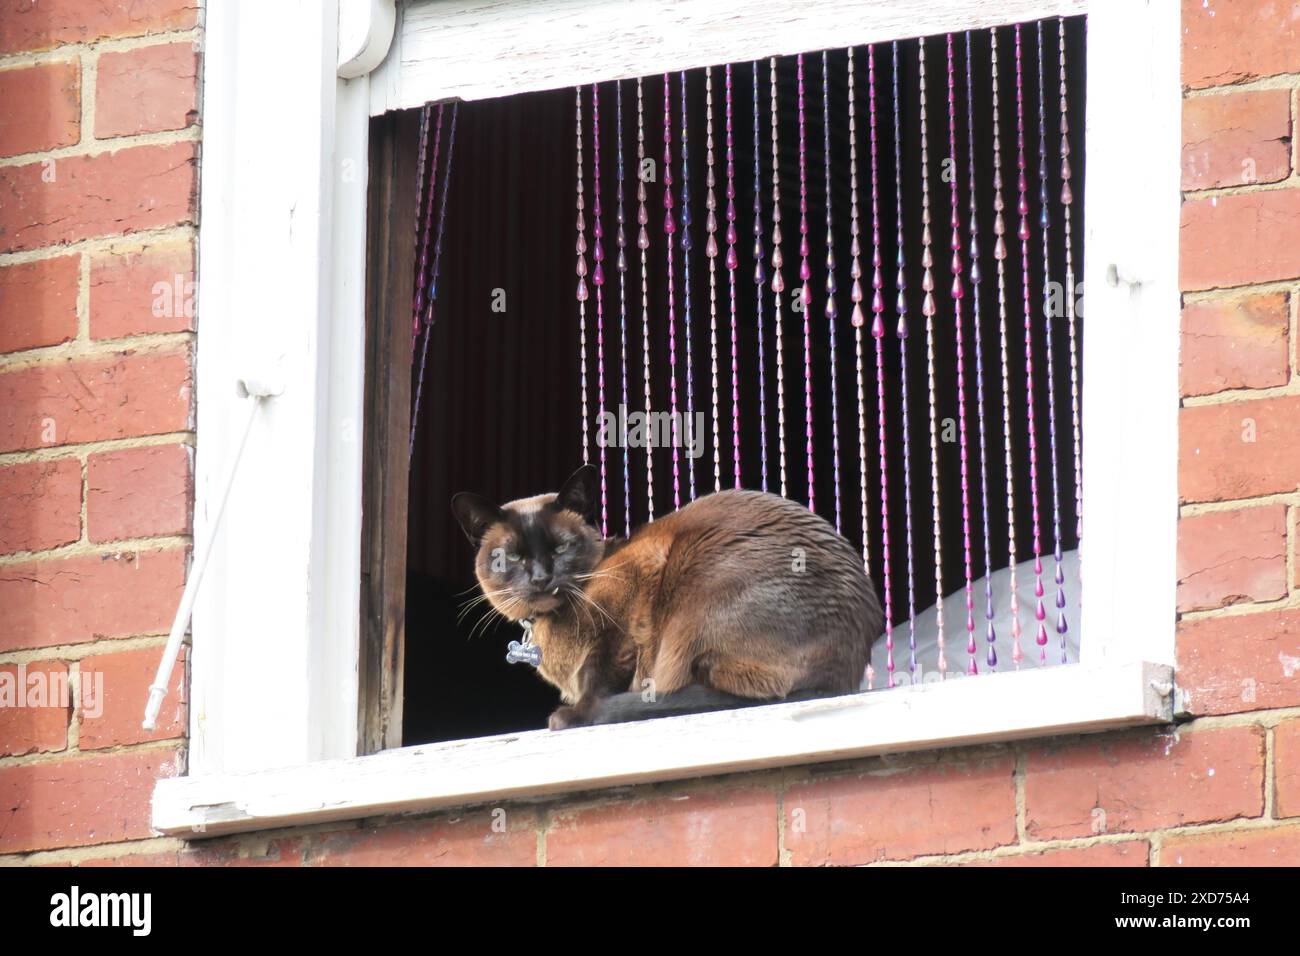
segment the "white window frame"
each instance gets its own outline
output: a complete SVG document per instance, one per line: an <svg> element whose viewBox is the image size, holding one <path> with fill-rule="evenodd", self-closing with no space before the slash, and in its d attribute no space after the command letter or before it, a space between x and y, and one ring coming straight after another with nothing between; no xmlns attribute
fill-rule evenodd
<svg viewBox="0 0 1300 956"><path fill-rule="evenodd" d="M166 835L209 835L615 785L919 749L1165 722L1173 718L1179 303L1177 281L1180 140L1179 15L1177 0L815 0L750 0L741 19L729 0L584 0L409 0L394 9L394 0L298 0L269 4L230 1L207 7L200 213L196 543L206 541L217 482L245 414L233 384L249 372L275 365L286 387L258 416L192 619L190 773L155 785L153 824ZM553 733L542 730L357 756L366 192L369 116L453 97L474 99L855 44L1088 12L1086 232L1087 329L1084 368L1086 598L1081 663L864 695Z"/></svg>

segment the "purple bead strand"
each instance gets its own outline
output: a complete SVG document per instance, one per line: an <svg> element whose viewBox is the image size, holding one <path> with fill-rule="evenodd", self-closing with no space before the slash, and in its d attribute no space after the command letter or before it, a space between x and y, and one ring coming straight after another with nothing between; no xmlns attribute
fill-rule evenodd
<svg viewBox="0 0 1300 956"><path fill-rule="evenodd" d="M432 266L423 318L423 331L415 397L408 448L408 460L412 456L422 398L424 377L429 343L431 338L444 233L458 115L458 103L454 103L449 124L449 141L439 208L438 220L434 236L434 245Z"/></svg>
<svg viewBox="0 0 1300 956"><path fill-rule="evenodd" d="M980 460L981 506L985 566L986 642L986 664L991 668L997 667L995 616L993 592L991 580L992 568L989 503L989 490L985 409L985 389L983 359L981 292L981 274L979 259L974 111L974 91L972 69L972 35L968 30L965 35L966 55L967 114L970 229L970 242L969 246L970 268L969 273L972 290L977 414Z"/></svg>

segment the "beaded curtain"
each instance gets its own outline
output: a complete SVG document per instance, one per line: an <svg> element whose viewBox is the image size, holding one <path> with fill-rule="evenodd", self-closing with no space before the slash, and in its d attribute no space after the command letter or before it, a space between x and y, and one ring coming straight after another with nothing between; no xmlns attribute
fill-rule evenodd
<svg viewBox="0 0 1300 956"><path fill-rule="evenodd" d="M1061 555L1079 545L1081 466L1080 396L1082 208L1083 20L1055 20L586 85L572 91L574 294L573 330L580 378L574 414L582 455L601 472L600 522L606 534L622 534L715 489L754 486L803 501L857 544L886 610L887 673L874 676L882 686L916 665L912 621L939 596L965 589L965 620L939 621L941 670L957 665L969 673L1019 664L1022 655L1065 661L1067 588ZM455 105L426 107L421 140L421 212L414 336L417 394L433 315L456 122ZM651 449L602 435L600 414L670 412L673 440ZM1012 661L996 659L993 612L1012 610ZM1031 558L1034 603L1017 608L1015 567ZM978 584L994 569L1012 567L1011 587L999 593ZM699 421L700 455L691 455L685 438Z"/></svg>

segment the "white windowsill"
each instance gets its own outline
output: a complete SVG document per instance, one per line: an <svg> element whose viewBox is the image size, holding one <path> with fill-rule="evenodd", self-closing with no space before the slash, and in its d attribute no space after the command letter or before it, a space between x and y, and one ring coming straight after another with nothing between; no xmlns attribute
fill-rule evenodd
<svg viewBox="0 0 1300 956"><path fill-rule="evenodd" d="M153 828L168 836L199 837L392 814L428 811L459 805L883 754L1163 723L1172 721L1172 667L1135 661L1105 666L1069 665L1021 673L1000 673L892 691L557 732L535 731L403 748L366 757L326 760L299 766L238 774L199 775L158 781L153 798Z"/></svg>

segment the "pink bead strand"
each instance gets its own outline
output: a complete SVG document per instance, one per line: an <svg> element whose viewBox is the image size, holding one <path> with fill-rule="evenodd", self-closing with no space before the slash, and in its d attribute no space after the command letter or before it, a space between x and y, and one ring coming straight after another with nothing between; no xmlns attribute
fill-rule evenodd
<svg viewBox="0 0 1300 956"><path fill-rule="evenodd" d="M664 149L663 172L665 218L663 226L666 239L666 271L669 337L670 392L670 411L672 426L672 438L671 457L672 461L674 510L681 508L681 489L679 455L680 439L677 380L677 351L674 276L674 250L673 237L677 229L673 215L674 203L672 192L672 131L670 78L668 73L663 73L664 92Z"/></svg>
<svg viewBox="0 0 1300 956"><path fill-rule="evenodd" d="M708 262L709 282L711 397L711 413L713 448L713 475L715 492L721 490L721 446L719 402L717 299L717 279L716 260L718 255L717 232L717 217L716 180L714 168L715 152L713 114L714 113L712 67L705 69L706 91L706 239L705 254Z"/></svg>
<svg viewBox="0 0 1300 956"><path fill-rule="evenodd" d="M774 57L769 59L770 82L771 142L772 164L773 231L772 235L773 249L771 263L773 272L771 287L774 297L774 317L776 336L778 439L780 495L787 498L784 388L784 362L782 298L785 288L782 272L783 258L781 247L782 236L781 229L778 94L777 79L777 61Z"/></svg>
<svg viewBox="0 0 1300 956"><path fill-rule="evenodd" d="M968 674L978 674L977 649L975 635L968 463L968 436L966 404L963 316L964 288L958 186L959 178L954 167L950 180L951 269L953 276L951 291L954 309L954 331L959 430L959 449L965 584ZM958 156L954 51L953 35L946 34L947 53L947 73L949 153L955 168Z"/></svg>
<svg viewBox="0 0 1300 956"><path fill-rule="evenodd" d="M577 259L576 272L578 279L576 296L579 309L580 343L581 432L583 463L590 463L590 450L588 396L588 382L586 302L589 296L586 278L588 271L586 256L587 251L584 184L582 92L580 87L575 87L576 169L577 240L576 245Z"/></svg>
<svg viewBox="0 0 1300 956"><path fill-rule="evenodd" d="M1038 491L1036 420L1034 402L1033 326L1029 268L1029 245L1030 233L1027 191L1024 119L1023 68L1020 24L1015 29L1017 121L1018 210L1020 219L1018 234L1021 244L1026 384L1026 409L1028 429L1030 489L1032 520L1032 542L1034 559L1037 632L1035 640L1040 649L1040 663L1046 663L1046 646L1048 641L1045 623L1046 613L1043 599L1045 592L1042 576L1040 513Z"/></svg>
<svg viewBox="0 0 1300 956"><path fill-rule="evenodd" d="M848 92L848 119L850 154L850 274L851 280L850 299L853 304L850 321L854 332L859 498L861 522L861 549L865 574L870 578L871 568L869 523L868 472L866 445L865 377L863 355L863 328L865 324L865 315L862 304L863 300L859 203L856 106L856 77L855 50L849 47L847 76Z"/></svg>
<svg viewBox="0 0 1300 956"><path fill-rule="evenodd" d="M1043 284L1045 359L1048 399L1048 415L1052 511L1054 573L1057 615L1056 628L1060 641L1060 663L1067 663L1067 642L1068 623L1066 619L1062 543L1058 446L1056 421L1057 414L1054 336L1054 317L1051 305L1050 189L1047 157L1045 59L1043 24L1040 20L1036 24L1038 97L1038 134L1040 220L1042 228L1043 267L1044 280Z"/></svg>
<svg viewBox="0 0 1300 956"><path fill-rule="evenodd" d="M901 71L898 42L892 41L892 88L896 214L896 307L897 319L896 334L899 344L900 366L900 402L904 483L904 500L907 598L909 637L909 676L913 686L917 679L917 668L913 524L910 452L910 423L907 346L908 339L903 212L900 82Z"/></svg>
<svg viewBox="0 0 1300 956"><path fill-rule="evenodd" d="M826 289L827 297L825 309L828 325L833 482L835 525L838 532L842 532L842 518L837 364L838 357L836 321L837 317L834 245L833 239L831 150L830 131L830 86L828 52L822 51L823 142L824 158L826 243Z"/></svg>
<svg viewBox="0 0 1300 956"><path fill-rule="evenodd" d="M737 295L737 278L738 258L736 250L737 236L736 223L735 157L733 133L733 103L732 68L729 63L725 69L726 165L727 184L726 189L727 206L726 211L727 228L726 233L727 248L726 263L730 293L730 337L731 391L733 486L739 488L741 483L740 397L739 392Z"/></svg>
<svg viewBox="0 0 1300 956"><path fill-rule="evenodd" d="M1075 490L1075 507L1077 550L1080 592L1077 606L1082 606L1082 493L1082 456L1077 324L1075 300L1075 277L1072 226L1073 195L1071 185L1072 173L1070 155L1065 22L1063 17L1058 19L1061 180L1060 201L1062 205L1066 268L1066 286L1065 303L1069 340L1070 382Z"/></svg>
<svg viewBox="0 0 1300 956"><path fill-rule="evenodd" d="M803 321L804 382L805 402L805 447L807 463L808 509L815 511L815 487L814 464L811 319L812 296L809 282L811 275L808 227L805 91L803 53L797 56L798 156L800 183L800 298Z"/></svg>
<svg viewBox="0 0 1300 956"><path fill-rule="evenodd" d="M966 54L966 86L970 229L970 277L972 290L977 412L980 464L981 507L985 564L986 664L991 668L997 667L995 615L992 581L992 560L989 505L990 500L987 455L987 432L985 416L985 389L982 330L981 287L981 271L979 259L976 170L972 36L969 30L965 33Z"/></svg>
<svg viewBox="0 0 1300 956"><path fill-rule="evenodd" d="M1009 368L1009 346L1005 265L1007 254L1001 155L998 35L995 27L990 30L993 114L995 240L994 255L997 265L1001 384L1008 535L1009 602L1013 643L1012 652L1013 665L1018 669L1023 657L1018 595L1016 585L1017 551Z"/></svg>
<svg viewBox="0 0 1300 956"><path fill-rule="evenodd" d="M645 180L646 161L643 81L637 78L637 213L638 231L637 244L640 256L642 328L643 382L644 409L647 421L651 420L652 408L651 374L650 321L648 294L648 251L650 244L648 227L647 192ZM646 442L646 473L647 521L653 521L655 516L653 454L653 443Z"/></svg>
<svg viewBox="0 0 1300 956"><path fill-rule="evenodd" d="M884 340L885 336L882 259L880 248L881 236L879 209L879 191L875 51L873 44L868 49L869 118L870 139L873 291L871 307L873 314L871 333L875 342L878 450L880 479L882 560L884 617L887 653L888 687L896 687L893 648L891 557L889 533L888 480Z"/></svg>
<svg viewBox="0 0 1300 956"><path fill-rule="evenodd" d="M690 227L692 222L689 183L687 100L687 82L684 70L679 75L681 127L680 147L681 167L680 242L682 253L683 281L683 308L684 328L686 420L694 427L694 383L691 282L690 275L692 240ZM695 461L694 457L686 455L689 500L694 500L696 496Z"/></svg>
<svg viewBox="0 0 1300 956"><path fill-rule="evenodd" d="M752 84L752 101L754 202L753 206L754 220L753 230L754 238L753 254L755 263L754 280L756 287L756 338L757 348L760 462L761 490L769 491L767 424L765 338L763 305L765 294L766 278L764 264L766 255L763 243L761 153L758 62L754 60L751 64Z"/></svg>
<svg viewBox="0 0 1300 956"><path fill-rule="evenodd" d="M617 270L619 274L619 309L621 386L620 395L622 409L629 408L629 393L626 290L628 265L626 252L627 242L626 238L624 135L621 81L615 81L616 109L617 204L616 211L617 235ZM622 446L622 471L624 499L625 536L630 537L632 513L630 475L630 454L627 442L619 442Z"/></svg>
<svg viewBox="0 0 1300 956"><path fill-rule="evenodd" d="M924 270L922 287L924 292L922 311L926 321L926 343L932 515L934 550L938 668L942 680L947 670L943 613L942 558L942 534L940 516L939 470L934 332L934 317L937 312L934 291L930 204L928 177L929 151L928 147L925 42L923 37L918 39L919 55L921 148L923 249L922 262Z"/></svg>
<svg viewBox="0 0 1300 956"><path fill-rule="evenodd" d="M604 275L603 230L601 200L599 104L599 86L592 83L592 126L593 258L594 264L592 280L595 291L597 319L597 361L598 403L602 420L606 409L605 399L603 297ZM608 537L608 494L607 453L608 435L605 441L599 442L601 513L602 537Z"/></svg>

